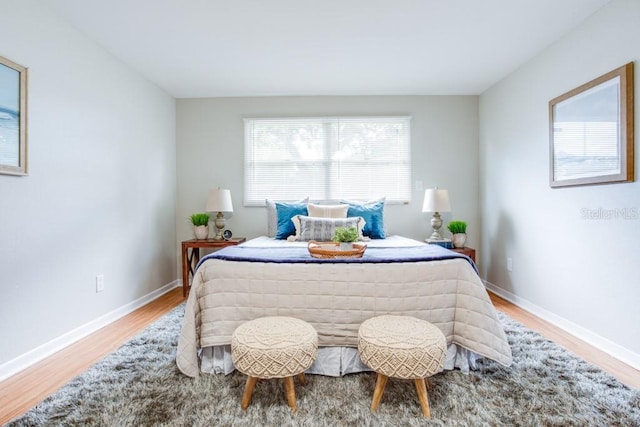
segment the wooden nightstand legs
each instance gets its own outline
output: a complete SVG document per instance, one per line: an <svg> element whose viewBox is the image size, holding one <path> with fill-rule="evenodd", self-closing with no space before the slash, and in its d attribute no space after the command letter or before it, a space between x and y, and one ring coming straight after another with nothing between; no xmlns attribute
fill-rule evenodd
<svg viewBox="0 0 640 427"><path fill-rule="evenodd" d="M182 255L182 271L183 275L182 279L183 289L183 297L187 297L190 284L190 277L193 277L194 270L200 257L199 248L192 248L189 255L189 247L183 244Z"/></svg>

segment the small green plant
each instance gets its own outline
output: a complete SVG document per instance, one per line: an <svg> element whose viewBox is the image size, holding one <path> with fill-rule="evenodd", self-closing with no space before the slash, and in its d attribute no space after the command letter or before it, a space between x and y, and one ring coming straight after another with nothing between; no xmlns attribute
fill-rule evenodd
<svg viewBox="0 0 640 427"><path fill-rule="evenodd" d="M451 221L447 226L449 230L452 234L455 234L466 233L467 222L463 221Z"/></svg>
<svg viewBox="0 0 640 427"><path fill-rule="evenodd" d="M334 232L333 241L342 243L347 242L356 242L358 239L358 231L356 227L337 227Z"/></svg>
<svg viewBox="0 0 640 427"><path fill-rule="evenodd" d="M209 220L210 216L208 214L204 213L195 213L190 216L190 220L193 225L196 226L204 226L208 225Z"/></svg>

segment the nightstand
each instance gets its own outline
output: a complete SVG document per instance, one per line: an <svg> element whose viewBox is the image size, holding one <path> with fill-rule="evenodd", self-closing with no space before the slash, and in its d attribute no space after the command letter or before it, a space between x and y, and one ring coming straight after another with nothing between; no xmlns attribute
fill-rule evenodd
<svg viewBox="0 0 640 427"><path fill-rule="evenodd" d="M195 267L196 267L200 259L200 248L218 250L225 247L237 245L246 241L245 237L240 237L227 240L201 239L203 240L193 239L182 242L182 275L183 297L187 297L190 286L190 276L193 277ZM189 248L192 251L189 253Z"/></svg>
<svg viewBox="0 0 640 427"><path fill-rule="evenodd" d="M476 250L473 248L468 247L465 247L461 248L453 248L449 250L468 256L475 264L476 262Z"/></svg>

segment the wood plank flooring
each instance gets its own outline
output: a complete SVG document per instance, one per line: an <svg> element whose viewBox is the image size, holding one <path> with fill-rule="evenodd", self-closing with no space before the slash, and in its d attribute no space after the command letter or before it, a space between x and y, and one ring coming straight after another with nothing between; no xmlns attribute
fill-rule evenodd
<svg viewBox="0 0 640 427"><path fill-rule="evenodd" d="M0 425L22 414L105 356L113 351L156 320L184 301L181 287L172 290L166 294L126 316L88 336L0 383Z"/></svg>
<svg viewBox="0 0 640 427"><path fill-rule="evenodd" d="M541 319L517 306L490 292L488 292L495 307L526 326L573 353L579 356L583 359L597 366L614 376L621 382L632 388L640 389L640 371L622 362L599 349L590 345L548 322Z"/></svg>
<svg viewBox="0 0 640 427"><path fill-rule="evenodd" d="M0 383L0 425L25 412L69 381L118 347L151 323L184 301L181 288L176 288L156 300L38 363ZM631 387L640 388L640 372L529 313L490 292L491 298L496 308L576 354L607 371L624 383Z"/></svg>

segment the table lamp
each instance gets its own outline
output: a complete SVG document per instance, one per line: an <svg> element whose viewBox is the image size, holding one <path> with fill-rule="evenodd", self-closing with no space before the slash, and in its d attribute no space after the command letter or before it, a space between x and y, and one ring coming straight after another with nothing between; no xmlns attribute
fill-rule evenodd
<svg viewBox="0 0 640 427"><path fill-rule="evenodd" d="M216 240L224 240L222 233L225 226L224 212L233 212L233 208L230 190L218 188L219 189L210 190L207 201L206 208L206 212L217 212L214 223L217 231L213 239Z"/></svg>
<svg viewBox="0 0 640 427"><path fill-rule="evenodd" d="M434 212L431 220L431 224L433 231L432 235L427 239L427 243L448 241L450 240L442 237L439 231L443 223L439 212L449 212L451 209L449 199L448 190L444 189L438 189L437 187L433 189L426 189L422 211L425 212Z"/></svg>

